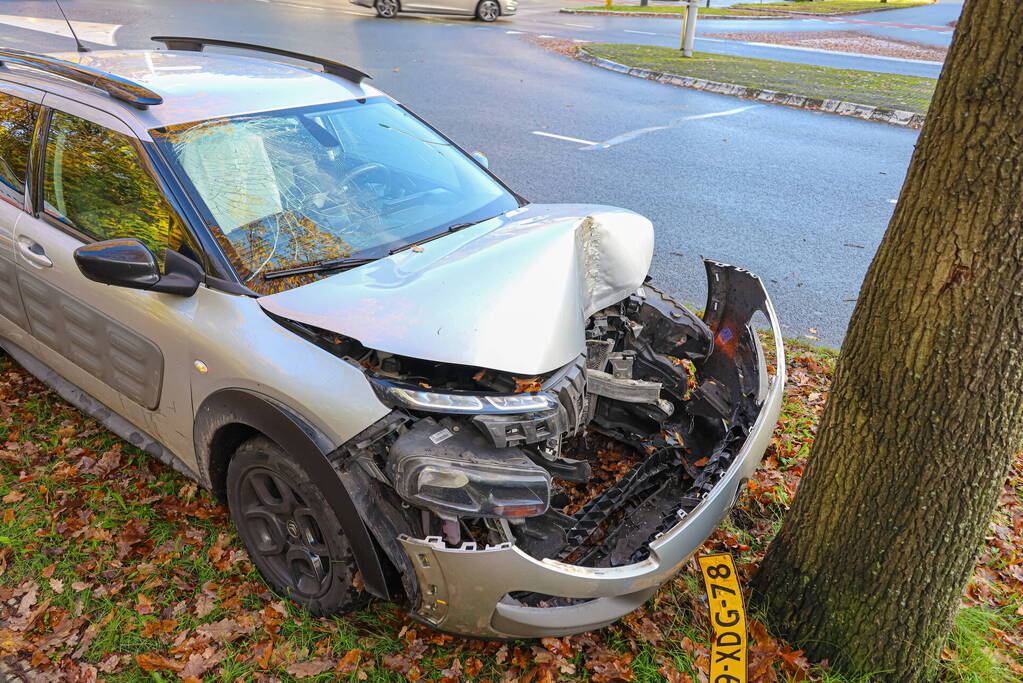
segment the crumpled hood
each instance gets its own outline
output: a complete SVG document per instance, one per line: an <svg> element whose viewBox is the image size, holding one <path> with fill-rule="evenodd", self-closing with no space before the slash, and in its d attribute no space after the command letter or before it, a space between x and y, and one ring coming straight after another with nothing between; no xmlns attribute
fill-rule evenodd
<svg viewBox="0 0 1023 683"><path fill-rule="evenodd" d="M269 313L357 339L365 347L401 355L532 375L562 367L584 351L584 326L590 314L631 294L643 283L652 258L653 232L650 220L625 209L590 205L529 205L421 246L422 251L407 250L375 262L290 290L257 299Z"/></svg>

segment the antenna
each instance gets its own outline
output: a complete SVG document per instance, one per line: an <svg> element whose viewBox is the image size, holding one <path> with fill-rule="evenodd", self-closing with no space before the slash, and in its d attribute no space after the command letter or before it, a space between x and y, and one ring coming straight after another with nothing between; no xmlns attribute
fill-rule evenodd
<svg viewBox="0 0 1023 683"><path fill-rule="evenodd" d="M89 49L83 45L77 36L70 21L68 19L63 9L60 4L59 0L54 0L54 1L67 25L76 44L77 51L81 53L89 52Z"/></svg>

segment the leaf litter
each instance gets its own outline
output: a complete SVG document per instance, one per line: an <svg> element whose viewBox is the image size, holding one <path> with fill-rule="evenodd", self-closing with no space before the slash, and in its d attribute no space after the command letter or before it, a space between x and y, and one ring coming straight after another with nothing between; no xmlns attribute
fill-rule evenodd
<svg viewBox="0 0 1023 683"><path fill-rule="evenodd" d="M538 682L585 679L600 683L655 680L683 683L708 681L710 628L698 573L692 562L639 609L604 630L561 638L505 643L471 640L440 633L411 621L399 608L379 601L345 618L314 619L269 591L253 568L223 508L209 493L105 431L8 360L0 363L0 498L0 679L83 682L148 678L166 681L406 680ZM835 354L797 344L788 357L789 382L783 414L763 462L729 520L712 533L700 552L732 552L744 584L752 577L780 518L797 490L834 370ZM963 605L981 605L1015 616L994 633L991 645L1015 672L1023 672L1023 458L1019 458L1008 478ZM766 626L750 614L750 682L824 680L827 663L809 662L802 652L770 634ZM613 459L603 458L609 480L615 476Z"/></svg>

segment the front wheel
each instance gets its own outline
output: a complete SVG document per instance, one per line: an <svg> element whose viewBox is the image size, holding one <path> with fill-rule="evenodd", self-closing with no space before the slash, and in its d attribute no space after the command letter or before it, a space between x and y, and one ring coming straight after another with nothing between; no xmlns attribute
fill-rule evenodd
<svg viewBox="0 0 1023 683"><path fill-rule="evenodd" d="M477 18L485 22L494 22L500 15L500 6L496 0L482 0L477 7L476 14Z"/></svg>
<svg viewBox="0 0 1023 683"><path fill-rule="evenodd" d="M254 437L240 446L228 464L227 491L230 514L253 562L269 586L278 594L300 604L317 617L349 611L365 602L364 595L354 588L356 567L352 549L336 515L328 503L320 487L301 466L275 443L264 437Z"/></svg>
<svg viewBox="0 0 1023 683"><path fill-rule="evenodd" d="M398 0L376 0L374 6L379 17L386 18L394 18L397 14L399 9Z"/></svg>

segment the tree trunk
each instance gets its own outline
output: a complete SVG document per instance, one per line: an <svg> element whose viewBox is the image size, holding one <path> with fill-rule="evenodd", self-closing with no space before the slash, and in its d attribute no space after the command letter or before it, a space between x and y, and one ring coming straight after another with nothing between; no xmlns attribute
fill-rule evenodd
<svg viewBox="0 0 1023 683"><path fill-rule="evenodd" d="M1017 0L967 0L929 115L911 163L895 213L861 289L807 470L793 505L754 582L754 598L773 628L819 659L827 658L841 670L893 681L935 681L940 656L1013 455L1020 449L1023 431L1023 16Z"/></svg>

